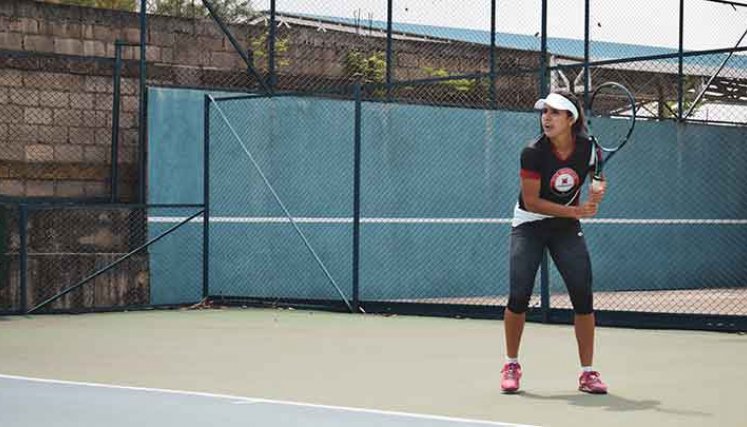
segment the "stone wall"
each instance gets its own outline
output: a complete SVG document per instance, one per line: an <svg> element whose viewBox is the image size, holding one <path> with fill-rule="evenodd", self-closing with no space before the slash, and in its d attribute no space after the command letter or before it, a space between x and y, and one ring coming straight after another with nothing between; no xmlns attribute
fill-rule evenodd
<svg viewBox="0 0 747 427"><path fill-rule="evenodd" d="M112 137L112 77L105 75L111 69L94 70L89 74L81 74L82 63L41 57L4 57L0 56L0 79L0 194L12 196L45 197L102 197L108 194L109 163ZM123 81L120 121L120 142L119 161L125 175L132 181L132 170L134 166L137 142L137 120L138 102L136 81L130 79ZM55 69L52 64L63 66Z"/></svg>
<svg viewBox="0 0 747 427"><path fill-rule="evenodd" d="M91 9L51 5L27 1L5 1L0 4L0 75L0 194L7 196L80 198L107 197L111 154L114 52L113 33L127 41L133 41L139 37L137 22L131 15ZM135 175L138 107L137 79L131 73L122 80L119 159L123 180L122 193L124 201L131 198Z"/></svg>
<svg viewBox="0 0 747 427"><path fill-rule="evenodd" d="M0 1L0 51L0 86L0 194L13 196L108 197L109 162L111 146L112 74L116 39L132 44L140 42L139 18L137 13L59 5L25 0ZM180 86L243 89L257 87L257 82L247 75L245 64L213 20L196 20L150 15L147 36L148 79L155 84ZM279 28L279 37L287 40L287 49L278 60L278 86L282 89L320 89L351 80L344 73L345 57L349 51L385 52L384 38L333 31L319 32L314 25L293 24ZM397 79L429 78L425 68L446 69L450 74L487 72L489 52L485 46L439 41L395 40L394 74ZM137 177L138 87L137 83L139 51L137 45L123 48L125 67L120 123L120 152L122 201L132 200ZM501 100L517 105L535 97L533 86L536 74L500 78L497 87ZM539 61L535 52L500 50L497 55L501 69L537 67ZM235 25L230 29L246 51L268 29L264 23L254 25ZM266 56L257 50L254 54L255 65L262 71L266 69ZM10 55L7 51L24 53L25 57Z"/></svg>
<svg viewBox="0 0 747 427"><path fill-rule="evenodd" d="M115 40L133 44L140 41L139 18L135 13L12 0L0 2L0 134L0 195L25 197L104 198L109 197L109 185L112 133L113 80ZM182 67L239 67L240 59L225 42L215 23L152 16L149 28L147 58L159 84L190 85L191 73L181 80L173 70ZM126 45L123 49L124 75L121 86L119 157L121 201L131 201L136 187L138 148L138 71L139 47Z"/></svg>

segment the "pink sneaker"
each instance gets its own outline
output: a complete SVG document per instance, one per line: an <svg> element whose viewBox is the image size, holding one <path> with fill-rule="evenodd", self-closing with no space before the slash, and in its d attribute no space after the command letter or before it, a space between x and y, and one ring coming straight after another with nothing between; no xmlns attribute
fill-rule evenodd
<svg viewBox="0 0 747 427"><path fill-rule="evenodd" d="M502 376L501 381L501 390L506 393L516 393L519 389L519 383L522 373L520 364L516 363L506 363L501 371Z"/></svg>
<svg viewBox="0 0 747 427"><path fill-rule="evenodd" d="M579 378L579 390L585 392L593 394L606 394L608 388L606 384L601 380L599 372L593 371L583 372Z"/></svg>

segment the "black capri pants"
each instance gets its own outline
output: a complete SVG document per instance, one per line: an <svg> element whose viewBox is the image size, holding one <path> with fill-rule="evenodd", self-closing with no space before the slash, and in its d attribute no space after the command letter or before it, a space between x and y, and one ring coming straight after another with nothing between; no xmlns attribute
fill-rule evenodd
<svg viewBox="0 0 747 427"><path fill-rule="evenodd" d="M543 220L524 223L512 228L510 236L510 293L507 307L513 312L519 314L526 312L533 289L538 268L542 258L544 249L548 248L554 262L564 281L576 314L589 314L593 312L592 277L590 258L579 221L567 218L549 218Z"/></svg>

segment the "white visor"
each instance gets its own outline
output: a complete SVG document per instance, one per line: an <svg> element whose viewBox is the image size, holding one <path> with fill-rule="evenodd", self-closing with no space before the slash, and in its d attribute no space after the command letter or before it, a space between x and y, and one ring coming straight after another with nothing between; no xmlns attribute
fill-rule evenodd
<svg viewBox="0 0 747 427"><path fill-rule="evenodd" d="M550 93L547 97L543 99L539 99L535 104L534 108L537 110L542 110L545 106L549 106L555 109L560 110L564 110L568 111L572 114L574 123L578 119L579 113L577 109L573 103L567 98L559 94L555 93Z"/></svg>

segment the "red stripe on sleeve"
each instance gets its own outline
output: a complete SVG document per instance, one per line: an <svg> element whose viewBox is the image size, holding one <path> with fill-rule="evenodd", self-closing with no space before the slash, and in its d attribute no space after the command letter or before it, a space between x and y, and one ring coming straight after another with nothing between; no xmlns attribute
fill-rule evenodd
<svg viewBox="0 0 747 427"><path fill-rule="evenodd" d="M521 178L535 179L539 179L541 178L541 174L539 172L525 169L521 169L520 174Z"/></svg>

